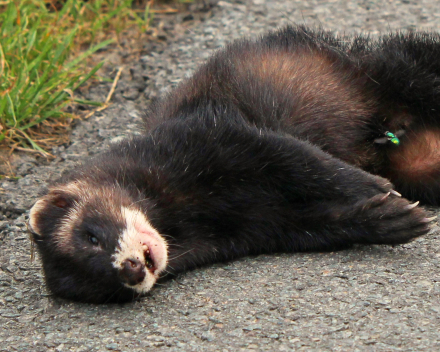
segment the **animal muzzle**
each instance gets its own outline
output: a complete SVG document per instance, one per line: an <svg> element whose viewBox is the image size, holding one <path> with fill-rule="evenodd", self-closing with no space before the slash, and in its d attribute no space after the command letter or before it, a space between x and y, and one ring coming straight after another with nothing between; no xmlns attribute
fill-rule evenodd
<svg viewBox="0 0 440 352"><path fill-rule="evenodd" d="M145 264L139 260L134 258L130 258L125 260L122 264L122 266L119 270L119 276L122 282L130 286L134 286L140 283L145 279L146 273L145 268Z"/></svg>

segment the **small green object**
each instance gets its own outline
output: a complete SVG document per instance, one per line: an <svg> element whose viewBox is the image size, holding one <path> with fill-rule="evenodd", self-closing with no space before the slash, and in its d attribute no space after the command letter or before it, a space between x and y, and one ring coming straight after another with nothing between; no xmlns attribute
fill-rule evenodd
<svg viewBox="0 0 440 352"><path fill-rule="evenodd" d="M385 133L387 137L392 138L396 137L395 136L392 132L387 132Z"/></svg>
<svg viewBox="0 0 440 352"><path fill-rule="evenodd" d="M400 142L398 138L396 137L392 138L390 140L393 144L398 145L400 144Z"/></svg>
<svg viewBox="0 0 440 352"><path fill-rule="evenodd" d="M400 140L391 132L386 132L385 134L389 139L389 141L392 141L390 142L396 145L399 145L400 144Z"/></svg>

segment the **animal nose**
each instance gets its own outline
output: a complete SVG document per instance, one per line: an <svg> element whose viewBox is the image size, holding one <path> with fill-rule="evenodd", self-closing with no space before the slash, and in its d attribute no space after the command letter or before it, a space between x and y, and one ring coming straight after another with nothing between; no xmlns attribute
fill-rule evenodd
<svg viewBox="0 0 440 352"><path fill-rule="evenodd" d="M131 286L138 284L144 280L146 274L144 270L144 265L140 261L136 259L130 258L122 262L122 267L119 272L120 277L123 282Z"/></svg>

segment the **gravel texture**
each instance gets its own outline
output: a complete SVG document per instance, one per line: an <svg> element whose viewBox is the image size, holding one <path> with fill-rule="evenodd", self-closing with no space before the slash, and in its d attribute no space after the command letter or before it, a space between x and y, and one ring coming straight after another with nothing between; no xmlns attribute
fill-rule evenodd
<svg viewBox="0 0 440 352"><path fill-rule="evenodd" d="M125 67L110 108L74 127L71 145L54 148L55 160L48 164L29 156L17 158L19 180L0 181L0 292L0 351L144 351L148 350L193 351L303 350L315 351L440 351L440 248L439 227L435 226L432 233L409 244L395 247L381 246L364 246L338 252L249 257L227 264L218 264L182 275L159 286L141 301L123 305L93 305L72 303L51 297L45 289L39 260L30 261L30 245L25 224L28 210L47 180L86 157L100 152L112 141L137 131L136 125L142 110L149 101L194 71L196 66L229 40L246 35L255 35L284 24L301 23L316 25L342 32L367 31L373 34L399 29L440 29L440 8L436 1L420 0L384 1L255 0L251 1L206 1L206 7L199 6L191 12L168 18L160 22L160 30L155 44L145 44L144 54L140 60L127 57L122 50L108 52L107 74L112 78L121 63ZM104 84L91 88L82 94L87 98L104 97L110 85Z"/></svg>

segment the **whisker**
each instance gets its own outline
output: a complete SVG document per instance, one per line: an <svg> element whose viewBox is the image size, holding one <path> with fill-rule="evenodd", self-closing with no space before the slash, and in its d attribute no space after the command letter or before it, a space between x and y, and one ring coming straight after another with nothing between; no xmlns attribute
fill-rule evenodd
<svg viewBox="0 0 440 352"><path fill-rule="evenodd" d="M167 267L169 267L173 270L175 271L175 270L171 265L167 264ZM168 273L172 274L172 273L167 271ZM165 271L167 270L163 270Z"/></svg>
<svg viewBox="0 0 440 352"><path fill-rule="evenodd" d="M103 303L105 304L109 302L117 293L123 289L123 287L119 287L121 288L115 289L117 290L113 292Z"/></svg>
<svg viewBox="0 0 440 352"><path fill-rule="evenodd" d="M165 275L161 276L162 277L166 276L166 273L167 274L171 275L175 275L176 274L172 272L167 270L162 271L165 273ZM176 270L174 268L171 269Z"/></svg>
<svg viewBox="0 0 440 352"><path fill-rule="evenodd" d="M172 258L169 258L170 262L172 260L174 260L194 250L196 248L192 248L194 249L191 249L185 252L181 253L181 254L176 256Z"/></svg>
<svg viewBox="0 0 440 352"><path fill-rule="evenodd" d="M169 244L168 242L167 246L170 247L175 247L184 248L184 246L176 244Z"/></svg>
<svg viewBox="0 0 440 352"><path fill-rule="evenodd" d="M161 287L167 286L167 284L159 283L155 283L155 286L163 286Z"/></svg>
<svg viewBox="0 0 440 352"><path fill-rule="evenodd" d="M137 201L132 202L130 205L131 206L138 203L145 201L149 199L148 197L141 199Z"/></svg>

